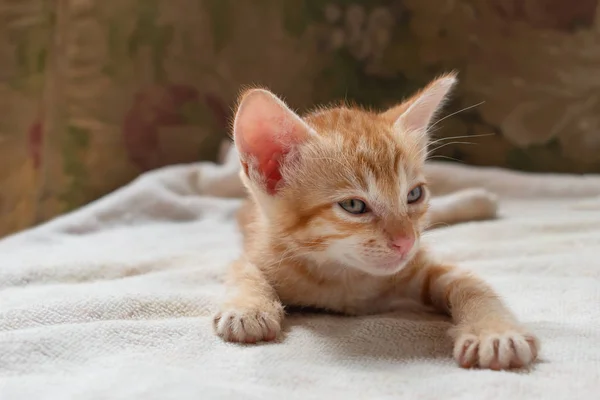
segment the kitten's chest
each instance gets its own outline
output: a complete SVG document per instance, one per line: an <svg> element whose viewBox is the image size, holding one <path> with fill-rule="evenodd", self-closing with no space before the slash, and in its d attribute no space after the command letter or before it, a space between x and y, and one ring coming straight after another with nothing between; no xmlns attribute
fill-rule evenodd
<svg viewBox="0 0 600 400"><path fill-rule="evenodd" d="M308 275L304 272L292 271L286 271L283 275L280 269L281 276L274 279L275 287L282 302L287 305L315 307L350 314L365 314L384 311L389 309L390 300L388 284L383 279L375 277L353 276L341 276L334 279Z"/></svg>

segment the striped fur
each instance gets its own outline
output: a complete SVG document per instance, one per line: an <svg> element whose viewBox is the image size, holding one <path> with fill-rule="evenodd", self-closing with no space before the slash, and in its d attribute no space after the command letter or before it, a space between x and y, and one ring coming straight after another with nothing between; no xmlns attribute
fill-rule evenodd
<svg viewBox="0 0 600 400"><path fill-rule="evenodd" d="M271 93L258 89L250 90L242 98L234 126L235 141L244 167L241 176L250 193L249 203L240 211L240 223L244 236L244 254L231 268L227 298L214 319L215 332L225 340L251 343L276 339L281 330L285 305L308 306L355 315L389 311L399 299L410 298L451 315L456 324L451 332L455 341L454 356L460 366L499 369L527 366L537 357L538 340L522 327L489 286L476 277L453 266L436 262L419 243L420 234L431 224L456 222L491 217L495 211L494 201L486 193L476 190L453 194L450 201L430 204L424 169L427 127L454 82L452 74L438 79L407 101L381 114L356 108L341 107L321 109L300 119ZM363 199L372 211L359 215L348 214L337 203L348 198ZM416 238L411 252L401 255L390 246L390 238L404 235ZM424 195L420 201L408 205L407 194L417 185L423 185Z"/></svg>

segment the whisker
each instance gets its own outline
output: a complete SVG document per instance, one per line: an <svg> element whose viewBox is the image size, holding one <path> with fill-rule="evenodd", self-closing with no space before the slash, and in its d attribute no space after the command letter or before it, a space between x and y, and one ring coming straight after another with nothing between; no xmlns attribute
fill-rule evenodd
<svg viewBox="0 0 600 400"><path fill-rule="evenodd" d="M297 256L298 256L298 252L293 249L288 248L286 251L284 251L280 259L270 264L269 263L269 267L276 265L277 265L278 269L284 261L291 259ZM288 254L292 253L291 255L286 257Z"/></svg>
<svg viewBox="0 0 600 400"><path fill-rule="evenodd" d="M456 142L447 142L435 148L431 149L431 145L434 145L444 140L458 139L461 138L474 138L488 136L492 136L496 133L487 133L489 134L469 135L464 135L451 137L443 138L438 139L429 143L427 148L423 151L427 150L427 156L429 160L431 154L437 150L447 145L456 144L468 144L470 145L475 144L479 144L475 142L454 141Z"/></svg>
<svg viewBox="0 0 600 400"><path fill-rule="evenodd" d="M464 111L477 107L485 103L485 101L482 101L482 102L469 106L450 114L438 120L433 124L430 126L433 127L435 126L446 119Z"/></svg>
<svg viewBox="0 0 600 400"><path fill-rule="evenodd" d="M492 133L481 134L475 135L464 135L440 138L429 142L428 145L430 146L437 143L441 141L448 140L458 139L471 138L484 137L489 136L493 136L496 134L492 132Z"/></svg>
<svg viewBox="0 0 600 400"><path fill-rule="evenodd" d="M440 149L449 145L457 144L474 145L477 143L460 141L454 141L456 142L451 142L445 143L433 149L431 149L427 151L427 155L428 155Z"/></svg>
<svg viewBox="0 0 600 400"><path fill-rule="evenodd" d="M465 163L464 161L453 157L441 155L434 155L432 156L427 158L427 160L440 159L445 159L457 162L464 163Z"/></svg>

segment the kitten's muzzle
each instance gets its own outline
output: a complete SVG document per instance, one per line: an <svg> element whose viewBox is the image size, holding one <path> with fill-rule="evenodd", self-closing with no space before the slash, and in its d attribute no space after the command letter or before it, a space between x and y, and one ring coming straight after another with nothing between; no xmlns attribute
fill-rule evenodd
<svg viewBox="0 0 600 400"><path fill-rule="evenodd" d="M411 235L399 235L389 240L389 246L394 252L398 253L404 257L408 255L414 247L415 241L415 237Z"/></svg>

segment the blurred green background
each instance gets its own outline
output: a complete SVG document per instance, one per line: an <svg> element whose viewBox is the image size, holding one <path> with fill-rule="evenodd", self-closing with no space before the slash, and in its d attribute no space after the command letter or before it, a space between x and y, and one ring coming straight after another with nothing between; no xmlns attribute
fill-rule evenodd
<svg viewBox="0 0 600 400"><path fill-rule="evenodd" d="M436 125L435 137L468 136L436 150L436 156L475 165L492 165L531 171L600 172L600 74L600 28L597 0L79 0L0 0L0 232L0 236L38 223L82 205L126 183L144 171L170 164L215 159L220 141L227 136L231 108L242 84L265 84L299 110L344 98L369 107L385 107L402 99L440 73L450 70L459 70L460 86L445 113L449 114L468 108Z"/></svg>

